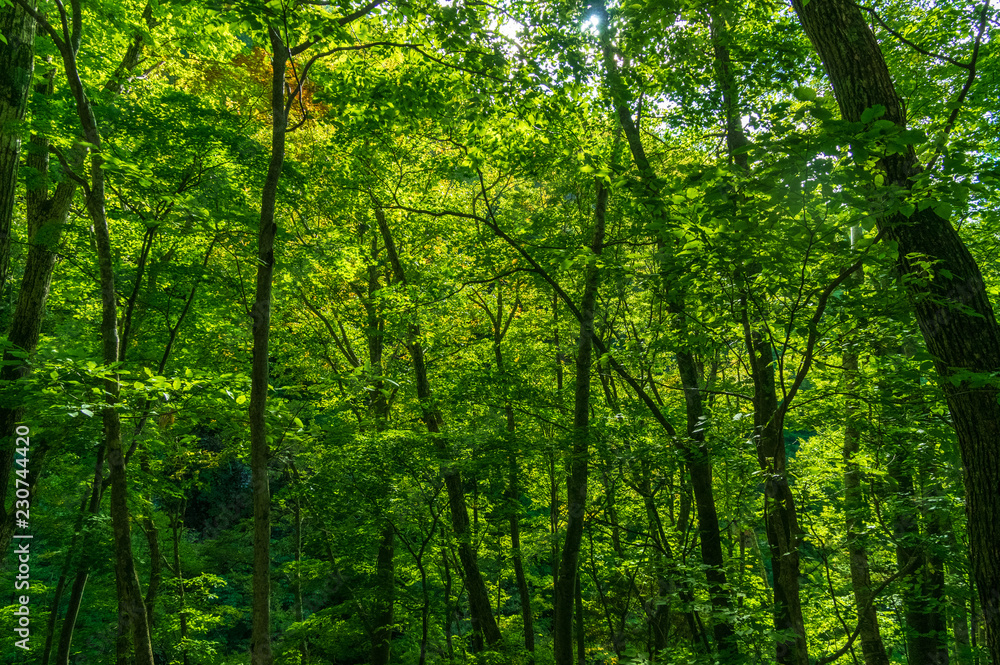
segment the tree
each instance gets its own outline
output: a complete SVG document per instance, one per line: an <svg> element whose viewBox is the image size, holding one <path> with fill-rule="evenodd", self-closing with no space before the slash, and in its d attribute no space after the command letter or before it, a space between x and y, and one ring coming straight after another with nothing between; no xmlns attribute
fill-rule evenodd
<svg viewBox="0 0 1000 665"><path fill-rule="evenodd" d="M992 517L1000 507L1000 497L995 490L1000 471L1000 458L993 443L1000 434L1000 406L997 387L982 377L1000 367L1000 332L979 266L952 225L929 201L908 208L904 198L895 211L879 217L879 227L898 244L900 269L929 353L933 356L959 440L966 474L967 509L973 573L988 627L989 647L994 661L1000 658L1000 549L1000 533ZM906 128L906 115L876 38L858 7L836 0L793 3L807 34L821 57L836 94L842 117L849 122L869 124L873 115L868 109L884 109L883 118L899 128ZM878 159L886 184L905 197L921 179L923 170L912 145ZM969 75L946 126L949 130L974 79L989 6L982 6L971 59L965 66Z"/></svg>

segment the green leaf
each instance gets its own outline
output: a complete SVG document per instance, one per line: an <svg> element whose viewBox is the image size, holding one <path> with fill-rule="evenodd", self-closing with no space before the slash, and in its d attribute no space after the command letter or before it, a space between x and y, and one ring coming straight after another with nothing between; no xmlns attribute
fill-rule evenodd
<svg viewBox="0 0 1000 665"><path fill-rule="evenodd" d="M798 86L792 91L795 98L801 101L814 101L817 97L816 91L812 88L804 86Z"/></svg>
<svg viewBox="0 0 1000 665"><path fill-rule="evenodd" d="M886 110L885 106L877 104L865 109L861 116L860 121L865 124L869 123L885 114Z"/></svg>

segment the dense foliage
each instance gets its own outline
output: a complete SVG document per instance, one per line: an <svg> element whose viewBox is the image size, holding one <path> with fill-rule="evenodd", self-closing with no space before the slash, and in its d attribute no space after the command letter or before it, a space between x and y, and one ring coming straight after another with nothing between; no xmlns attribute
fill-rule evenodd
<svg viewBox="0 0 1000 665"><path fill-rule="evenodd" d="M324 1L167 2L14 0L0 9L0 280L2 485L0 663L77 664L616 663L987 664L1000 658L1000 529L991 507L1000 493L997 327L990 304L1000 293L997 235L996 11L986 3L817 0L787 4L733 0L641 0L633 4L380 0L362 6ZM30 587L17 586L20 548L30 533Z"/></svg>

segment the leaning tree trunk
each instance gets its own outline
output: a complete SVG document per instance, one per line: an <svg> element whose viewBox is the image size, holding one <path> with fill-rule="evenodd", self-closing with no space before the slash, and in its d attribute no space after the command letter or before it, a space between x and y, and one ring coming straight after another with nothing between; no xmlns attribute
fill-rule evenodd
<svg viewBox="0 0 1000 665"><path fill-rule="evenodd" d="M31 139L32 148L25 157L27 165L40 175L41 184L26 189L28 248L25 267L8 335L11 349L4 353L5 364L0 371L0 380L10 382L30 374L31 368L27 358L35 352L61 236L77 186L73 178L65 176L50 195L48 187L50 141L43 136L33 135ZM24 417L24 407L20 400L13 406L0 408L0 497L5 497L14 458L13 438L14 426ZM137 66L144 42L141 34L136 34L116 70L115 74L104 86L105 93L114 96L120 92L122 77ZM14 509L4 513L0 525L0 551L7 552L13 531ZM71 169L79 171L86 157L86 150L79 146L68 154ZM53 93L54 68L35 88L37 93L45 95ZM15 3L16 9L32 15L35 22L43 20L31 4ZM142 17L151 30L157 22L152 18L151 6L147 4ZM34 461L40 463L43 451L36 449ZM11 354L12 349L20 352L18 356ZM32 474L31 483L38 475Z"/></svg>
<svg viewBox="0 0 1000 665"><path fill-rule="evenodd" d="M898 244L898 266L905 279L915 314L929 352L933 355L958 438L965 472L966 502L971 564L986 624L988 647L994 662L1000 662L1000 520L995 519L1000 513L1000 407L997 387L992 381L984 385L961 373L984 375L1000 370L1000 332L979 267L953 226L931 206L913 212L909 219L898 213L881 217L878 228ZM878 44L859 7L848 0L792 0L801 22L824 64L845 121L859 122L865 109L879 105L886 109L883 118L905 127L905 112ZM885 156L879 162L886 175L886 184L909 190L912 186L911 178L922 170L912 147L903 153ZM932 272L922 267L928 259L934 263Z"/></svg>
<svg viewBox="0 0 1000 665"><path fill-rule="evenodd" d="M443 464L441 470L448 498L453 530L457 541L459 558L464 572L469 601L473 630L473 645L475 650L482 650L484 645L492 648L500 642L501 634L492 611L489 595L479 567L477 554L472 544L472 534L461 473L450 464ZM435 405L428 378L418 323L410 322L406 346L413 362L417 396L423 411L423 420L429 433L436 435L440 434L444 422L440 411ZM377 207L374 213L397 284L407 284L407 278L400 262L392 235L381 208ZM447 454L446 444L440 437L436 437L440 453Z"/></svg>
<svg viewBox="0 0 1000 665"><path fill-rule="evenodd" d="M685 397L687 429L691 442L679 447L687 466L695 495L701 555L712 605L716 615L712 630L720 656L731 661L739 656L731 620L718 517L712 482L713 471L710 451L705 442L704 406L693 354L685 341L675 351L679 374ZM617 114L644 189L643 195L656 220L663 225L656 239L661 245L668 228L659 191L661 185L646 154L641 135L626 102L625 88L616 61L608 28L602 32L601 42L607 85L611 92ZM665 268L662 272L665 299L674 313L682 313L684 296L677 288L667 291L676 280L670 279ZM727 93L727 114L731 106L735 109L735 84L723 88ZM601 9L607 27L607 15L602 3ZM733 132L727 132L727 136L736 136Z"/></svg>

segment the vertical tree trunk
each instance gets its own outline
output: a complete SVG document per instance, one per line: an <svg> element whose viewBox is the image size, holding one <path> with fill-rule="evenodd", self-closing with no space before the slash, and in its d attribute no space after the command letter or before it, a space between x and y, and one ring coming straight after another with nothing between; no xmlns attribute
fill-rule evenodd
<svg viewBox="0 0 1000 665"><path fill-rule="evenodd" d="M852 586L858 617L858 628L865 665L889 665L889 659L881 636L876 606L872 601L872 588L869 561L865 535L866 527L864 517L866 509L866 502L862 486L862 474L855 457L860 451L861 435L860 424L864 418L860 403L849 396L845 407L846 423L843 446L845 519L847 545ZM861 387L858 352L856 346L850 345L843 353L843 364L848 393L856 391ZM856 289L861 286L864 280L863 270L858 269L845 286ZM860 235L860 227L853 227L850 232L852 247Z"/></svg>
<svg viewBox="0 0 1000 665"><path fill-rule="evenodd" d="M302 559L302 520L301 499L296 496L294 500L295 542L294 558L296 567L295 574L295 621L300 624L304 619L304 600L303 596L301 567ZM309 658L308 642L306 638L302 637L299 648L303 663L307 663Z"/></svg>
<svg viewBox="0 0 1000 665"><path fill-rule="evenodd" d="M583 613L583 605L581 579L582 575L578 572L576 576L575 591L575 637L576 639L577 665L584 665L586 656L586 644L585 625Z"/></svg>
<svg viewBox="0 0 1000 665"><path fill-rule="evenodd" d="M376 605L370 659L371 665L386 665L390 662L395 603L395 550L394 546L395 530L391 521L390 507L387 499L376 561ZM362 300L366 315L366 335L369 365L373 378L371 399L369 409L373 418L376 432L383 432L387 428L390 409L389 401L384 391L385 385L383 378L384 322L377 301L378 293L381 289L378 264L380 249L376 236L371 239L370 252L371 264L368 269L366 290L368 296ZM383 479L387 490L391 487L391 477ZM426 633L427 616L424 620Z"/></svg>
<svg viewBox="0 0 1000 665"><path fill-rule="evenodd" d="M880 632L876 607L872 601L872 588L868 553L864 537L865 527L863 514L866 506L862 485L861 471L854 457L859 453L861 436L858 423L862 418L858 403L850 398L846 406L847 425L845 431L843 448L844 468L844 490L846 533L852 587L858 615L859 635L865 665L890 665ZM858 355L856 350L850 349L843 355L843 364L848 383L848 390L858 389Z"/></svg>
<svg viewBox="0 0 1000 665"><path fill-rule="evenodd" d="M392 524L387 519L381 531L376 566L375 582L376 590L376 603L372 641L371 661L372 665L386 665L390 659L392 629L394 618L394 544L395 531Z"/></svg>
<svg viewBox="0 0 1000 665"><path fill-rule="evenodd" d="M272 54L271 107L272 120L271 153L263 190L259 223L255 299L251 313L253 325L253 342L250 403L248 408L251 449L251 484L253 492L253 559L251 665L271 665L273 658L270 633L270 495L268 471L270 453L265 419L269 373L269 341L276 227L275 213L277 190L283 165L287 125L285 98L285 72L289 51L275 27L268 28Z"/></svg>
<svg viewBox="0 0 1000 665"><path fill-rule="evenodd" d="M590 395L594 321L596 309L596 300L600 277L596 264L588 263L584 280L584 291L580 307L581 316L579 337L575 369L574 416L569 476L567 480L567 521L557 582L555 586L553 634L555 661L557 665L573 665L572 628L573 608L586 505L590 439ZM590 248L594 255L600 256L604 247L605 219L609 192L601 181L597 181L597 196L595 208L593 237Z"/></svg>
<svg viewBox="0 0 1000 665"><path fill-rule="evenodd" d="M512 405L509 400L504 405L506 441L511 448L508 452L508 481L505 499L511 540L512 560L520 605L523 627L523 645L530 655L534 653L534 629L529 590L523 564L520 539L520 468L515 436L516 424ZM496 286L497 309L495 315L487 302L481 300L477 303L486 311L493 329L494 355L498 373L502 376L506 374L506 369L502 343L510 324L520 305L517 300L512 303L509 314L505 310L502 281L497 281Z"/></svg>
<svg viewBox="0 0 1000 665"><path fill-rule="evenodd" d="M530 653L534 653L534 627L530 593L524 569L522 548L521 550L519 514L520 508L518 479L520 474L519 466L515 457L511 455L509 466L508 479L510 514L509 523L513 563L520 604L523 627L523 641L525 649ZM509 414L512 420L513 411L508 407Z"/></svg>
<svg viewBox="0 0 1000 665"><path fill-rule="evenodd" d="M775 388L774 369L771 346L767 337L751 328L744 295L743 310L743 326L754 391L754 423L757 454L760 467L765 474L764 489L764 509L765 527L771 558L773 582L773 610L775 630L785 636L776 643L776 660L783 665L809 665L801 603L799 580L800 573L798 544L800 535L794 499L787 481L783 423L784 411L779 409Z"/></svg>
<svg viewBox="0 0 1000 665"><path fill-rule="evenodd" d="M20 155L21 122L24 118L32 80L34 56L35 20L23 9L15 5L8 5L0 8L0 31L8 42L0 46L0 300L0 312L6 312L5 293L8 280L12 223Z"/></svg>
<svg viewBox="0 0 1000 665"><path fill-rule="evenodd" d="M987 628L988 649L994 661L1000 663L1000 519L1000 492L996 491L1000 472L1000 407L997 388L990 382L981 386L967 380L950 381L956 372L994 373L1000 365L1000 332L979 267L950 222L936 213L933 206L914 212L908 219L901 214L882 217L878 227L898 244L900 272L905 276L914 311L929 352L934 358L958 437L965 473L966 501L971 563ZM793 0L793 5L806 32L823 61L845 121L859 122L865 109L878 105L886 109L883 118L905 127L905 114L878 44L859 7L848 0ZM880 163L886 174L886 184L909 190L921 167L912 147L904 153L885 156ZM935 263L930 274L920 264L929 259Z"/></svg>
<svg viewBox="0 0 1000 665"><path fill-rule="evenodd" d="M180 554L180 538L183 532L183 522L185 501L182 500L171 520L173 552L173 573L177 588L178 615L180 632L179 634L182 645L188 637L187 612L185 596L184 578ZM182 646L182 657L183 665L189 665L189 660L186 647Z"/></svg>
<svg viewBox="0 0 1000 665"><path fill-rule="evenodd" d="M896 554L897 564L901 569L915 559L920 561L914 573L903 580L904 631L909 665L947 665L949 659L946 644L945 601L943 583L943 567L940 560L928 547L934 530L929 521L925 520L925 533L921 534L920 523L924 498L918 496L912 473L912 458L903 441L888 468L890 475L896 482L896 496L893 520L893 535L897 545Z"/></svg>

